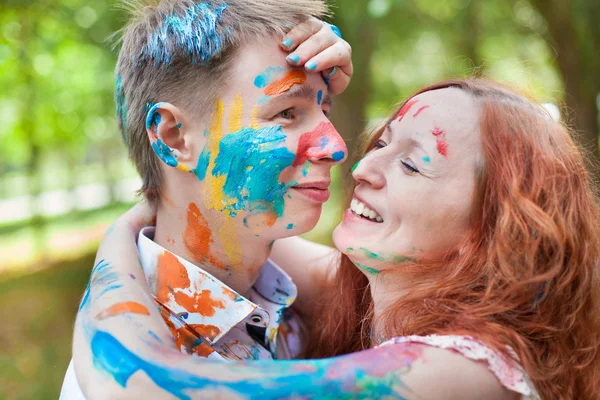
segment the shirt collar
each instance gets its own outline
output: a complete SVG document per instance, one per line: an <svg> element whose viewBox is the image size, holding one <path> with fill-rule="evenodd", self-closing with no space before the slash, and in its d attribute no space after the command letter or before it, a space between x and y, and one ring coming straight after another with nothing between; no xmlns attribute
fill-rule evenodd
<svg viewBox="0 0 600 400"><path fill-rule="evenodd" d="M242 296L213 276L199 267L167 250L153 241L155 227L146 227L141 230L138 237L138 248L143 269L151 291L160 303L168 308L186 323L198 331L203 332L203 338L210 344L215 344L233 328L251 316L260 315L263 319L262 323L273 328L279 323L279 319L271 321L268 312L255 303ZM260 297L267 299L267 309L275 308L278 314L286 307L290 307L297 295L297 288L288 275L269 259L263 267L253 287L251 298L262 304ZM174 274L176 278L172 284L162 285L161 292L157 292L159 281L163 282ZM269 303L276 303L271 308Z"/></svg>

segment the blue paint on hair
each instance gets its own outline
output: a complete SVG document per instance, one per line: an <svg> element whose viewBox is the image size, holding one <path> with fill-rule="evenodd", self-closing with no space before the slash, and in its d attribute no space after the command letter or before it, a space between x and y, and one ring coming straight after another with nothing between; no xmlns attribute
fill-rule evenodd
<svg viewBox="0 0 600 400"><path fill-rule="evenodd" d="M226 39L229 34L227 29L219 30L218 23L227 5L223 2L212 7L208 2L200 2L187 9L183 15L173 14L167 16L150 36L147 43L142 49L140 55L141 59L147 59L154 60L155 64L170 64L175 56L182 53L190 57L192 63L205 64L209 62L223 50Z"/></svg>
<svg viewBox="0 0 600 400"><path fill-rule="evenodd" d="M127 142L127 111L125 93L123 88L121 76L117 76L116 80L115 91L115 96L116 112L117 116L121 129L122 136L124 141Z"/></svg>

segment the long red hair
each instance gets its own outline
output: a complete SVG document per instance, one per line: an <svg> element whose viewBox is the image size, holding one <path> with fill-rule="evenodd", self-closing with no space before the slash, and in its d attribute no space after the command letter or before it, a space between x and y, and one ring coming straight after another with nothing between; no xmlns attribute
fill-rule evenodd
<svg viewBox="0 0 600 400"><path fill-rule="evenodd" d="M422 89L415 94L450 87L458 88L473 96L480 109L480 128L484 162L478 169L471 230L464 242L443 260L401 267L403 276L412 272L418 277L412 289L383 314L377 326L383 326L386 337L409 335L460 334L473 336L509 357L506 345L513 349L543 399L600 399L598 384L600 380L600 320L599 295L600 226L597 199L583 156L564 125L551 119L538 105L500 85L479 79L445 81ZM318 358L354 352L378 344L371 336L373 303L367 278L343 255L339 268L323 292L325 297L318 306L309 356ZM381 135L391 117L371 134L363 153L369 150Z"/></svg>

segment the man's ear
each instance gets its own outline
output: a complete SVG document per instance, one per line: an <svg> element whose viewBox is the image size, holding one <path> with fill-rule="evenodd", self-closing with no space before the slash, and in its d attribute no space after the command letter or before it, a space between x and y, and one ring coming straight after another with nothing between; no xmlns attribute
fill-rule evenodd
<svg viewBox="0 0 600 400"><path fill-rule="evenodd" d="M166 164L184 172L189 172L190 157L191 152L185 137L186 128L184 127L183 114L180 109L169 103L159 102L152 106L148 112L146 118L146 128L147 134L153 149L157 156Z"/></svg>

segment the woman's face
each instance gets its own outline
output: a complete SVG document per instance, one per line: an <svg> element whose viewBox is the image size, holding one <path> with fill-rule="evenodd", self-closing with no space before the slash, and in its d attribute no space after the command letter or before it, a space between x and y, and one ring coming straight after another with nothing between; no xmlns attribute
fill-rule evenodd
<svg viewBox="0 0 600 400"><path fill-rule="evenodd" d="M442 257L456 247L469 229L477 169L482 162L479 126L479 111L470 95L457 88L448 88L427 92L412 98L400 111L386 129L374 148L352 169L356 185L351 206L333 235L335 245L367 273L375 274L413 260Z"/></svg>

